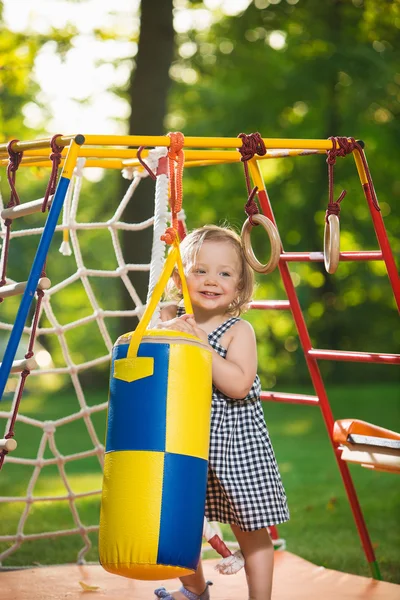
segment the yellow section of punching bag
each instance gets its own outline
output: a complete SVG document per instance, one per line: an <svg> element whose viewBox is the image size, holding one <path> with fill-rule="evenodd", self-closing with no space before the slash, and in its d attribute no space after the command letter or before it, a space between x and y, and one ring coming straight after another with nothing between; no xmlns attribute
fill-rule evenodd
<svg viewBox="0 0 400 600"><path fill-rule="evenodd" d="M144 451L116 451L105 454L103 489L100 522L99 545L100 562L107 571L133 578L144 578L139 576L150 567L154 567L157 560L162 494L164 459L164 453Z"/></svg>
<svg viewBox="0 0 400 600"><path fill-rule="evenodd" d="M198 344L187 344L171 343L168 378L166 439L166 451L201 458L208 460L209 446L210 416L212 393L212 353L206 346L202 347Z"/></svg>

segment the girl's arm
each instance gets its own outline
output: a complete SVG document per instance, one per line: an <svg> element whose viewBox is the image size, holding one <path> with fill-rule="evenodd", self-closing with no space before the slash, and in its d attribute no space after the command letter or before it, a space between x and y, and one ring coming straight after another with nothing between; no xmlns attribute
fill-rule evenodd
<svg viewBox="0 0 400 600"><path fill-rule="evenodd" d="M256 341L254 331L251 325L245 321L238 321L232 328L233 337L229 345L226 358L221 357L217 352L213 351L212 372L213 384L225 395L234 399L241 399L247 396L253 384L257 371L257 356ZM189 324L192 325L196 335L207 342L207 334L196 325L194 319L189 319Z"/></svg>

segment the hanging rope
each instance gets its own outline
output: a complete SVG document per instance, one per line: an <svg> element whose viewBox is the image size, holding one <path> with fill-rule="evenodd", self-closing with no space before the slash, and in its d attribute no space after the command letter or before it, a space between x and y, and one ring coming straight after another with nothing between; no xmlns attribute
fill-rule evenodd
<svg viewBox="0 0 400 600"><path fill-rule="evenodd" d="M340 212L340 204L347 192L344 189L336 201L333 200L334 174L334 167L337 157L344 157L357 149L364 167L371 194L371 199L376 210L380 212L380 209L372 181L372 180L362 145L353 138L331 136L329 138L332 142L333 148L327 151L328 176L329 188L329 200L326 213L326 223L330 214L339 216Z"/></svg>
<svg viewBox="0 0 400 600"><path fill-rule="evenodd" d="M242 242L245 258L254 271L261 273L270 273L275 269L279 261L281 244L279 235L275 226L271 220L265 216L259 213L258 207L254 199L258 190L258 186L251 187L248 163L255 155L264 156L267 151L263 140L259 132L249 134L249 135L242 133L237 136L242 140L242 146L238 148L244 167L244 171L248 195L248 198L244 208L245 212L248 217L243 225L241 233ZM254 253L251 243L250 235L252 228L259 225L260 223L267 233L271 244L271 253L270 260L265 265L259 262Z"/></svg>
<svg viewBox="0 0 400 600"><path fill-rule="evenodd" d="M61 135L57 134L52 139L50 143L52 151L50 158L53 161L52 170L43 201L42 208L43 213L46 209L50 195L54 195L56 188L58 167L61 161L61 155L63 148L57 145L56 138ZM19 205L20 201L15 186L15 178L16 172L22 159L22 152L14 152L10 146L17 140L12 140L7 147L9 155L9 163L7 169L7 175L11 190L11 198L8 207ZM44 292L43 290L39 289L36 291L37 299L30 336L27 353L25 355L25 360L34 356L34 346ZM24 369L21 373L20 382L9 427L4 439L10 439L14 438L14 427L17 417L20 403L25 385L26 380L30 373L30 369ZM10 236L10 231L12 220L8 219L5 221L6 231L6 237L1 281L0 282L0 287L6 283L6 272L8 259ZM8 453L8 449L2 449L0 453L0 471L3 465L5 457ZM45 268L45 263L42 269L41 278L46 277ZM4 300L0 297L0 301Z"/></svg>
<svg viewBox="0 0 400 600"><path fill-rule="evenodd" d="M171 132L167 134L170 138L170 148L168 154L169 175L170 187L170 205L172 217L171 218L171 227L167 228L161 239L168 244L173 244L174 240L179 238L178 230L179 230L178 214L182 208L183 192L182 182L184 162L184 153L183 149L184 143L184 135L179 132Z"/></svg>
<svg viewBox="0 0 400 600"><path fill-rule="evenodd" d="M334 202L334 167L337 157L344 157L357 149L365 170L366 175L373 205L376 210L380 211L369 170L363 149L360 143L353 138L341 137L330 137L332 144L332 148L327 151L328 177L328 188L329 198L325 218L324 243L324 262L327 273L334 274L339 264L340 256L340 212L341 208L340 204L344 198L347 192L343 190L337 200Z"/></svg>
<svg viewBox="0 0 400 600"><path fill-rule="evenodd" d="M328 165L328 188L329 198L325 218L326 223L328 224L329 215L334 214L339 218L341 206L339 205L347 193L346 189L342 191L338 199L335 202L333 198L334 188L334 166L336 163L336 157L339 156L343 157L352 152L354 148L354 145L348 142L347 138L341 138L329 137L333 145L332 149L327 151L327 157L326 161Z"/></svg>
<svg viewBox="0 0 400 600"><path fill-rule="evenodd" d="M259 225L251 218L259 212L257 205L254 198L258 190L257 186L251 187L249 171L247 162L253 158L255 154L263 157L266 153L266 147L260 133L256 132L257 133L247 134L242 133L236 136L242 140L242 146L237 149L241 155L241 161L243 161L245 178L248 194L248 199L245 205L244 209L249 219L251 225L254 226Z"/></svg>
<svg viewBox="0 0 400 600"><path fill-rule="evenodd" d="M16 175L16 171L17 171L23 156L23 152L15 152L12 148L13 144L20 140L14 139L7 144L7 150L9 157L7 168L7 176L11 191L10 200L7 206L7 208L15 206L20 204L20 200L17 192L15 186Z"/></svg>
<svg viewBox="0 0 400 600"><path fill-rule="evenodd" d="M21 400L25 385L26 380L30 373L30 369L26 369L21 372L19 388L16 399L14 404L13 411L7 434L5 435L5 439L13 439L15 434L14 428L18 413ZM25 355L25 359L33 358L34 353L33 349L36 337L36 333L39 321L42 301L44 294L43 290L39 289L37 292L37 301L33 320L27 352ZM4 449L0 451L0 471L2 468L5 457L8 453L8 450ZM40 277L45 277L46 275L44 269Z"/></svg>
<svg viewBox="0 0 400 600"><path fill-rule="evenodd" d="M58 169L62 158L63 147L57 145L56 140L62 134L57 134L52 137L50 144L52 151L50 155L50 159L52 162L52 170L43 200L41 211L44 212L46 211L50 195L54 195L56 189Z"/></svg>
<svg viewBox="0 0 400 600"><path fill-rule="evenodd" d="M10 194L10 198L7 209L20 204L20 200L15 185L16 177L16 173L23 157L23 152L15 152L12 148L12 144L20 140L14 139L7 144L7 150L9 157L6 171L11 193ZM1 272L0 287L6 285L6 276L11 232L12 219L5 219L4 223L6 231L3 252L3 259ZM0 304L4 299L0 297Z"/></svg>

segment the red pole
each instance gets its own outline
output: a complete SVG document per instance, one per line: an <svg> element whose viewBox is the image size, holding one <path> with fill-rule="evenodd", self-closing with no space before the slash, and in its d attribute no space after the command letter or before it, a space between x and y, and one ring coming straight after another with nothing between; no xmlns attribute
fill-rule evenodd
<svg viewBox="0 0 400 600"><path fill-rule="evenodd" d="M375 232L386 266L388 274L399 311L400 309L400 279L398 274L396 265L383 220L381 212L379 209L377 197L373 185L372 180L364 151L356 149L353 154L364 193L366 199L369 207Z"/></svg>

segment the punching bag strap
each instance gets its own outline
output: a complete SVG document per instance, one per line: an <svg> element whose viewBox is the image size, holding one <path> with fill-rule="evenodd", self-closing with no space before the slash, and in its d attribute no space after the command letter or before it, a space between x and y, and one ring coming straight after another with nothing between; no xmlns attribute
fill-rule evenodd
<svg viewBox="0 0 400 600"><path fill-rule="evenodd" d="M150 357L138 357L137 355L139 346L143 336L150 322L158 303L161 299L163 292L175 266L177 266L182 285L182 288L185 310L187 314L191 314L193 311L189 295L179 247L179 242L176 240L170 253L167 258L159 280L155 286L152 295L141 320L138 326L132 335L126 358L114 361L114 377L129 382L149 376L153 374L154 366L154 359Z"/></svg>

